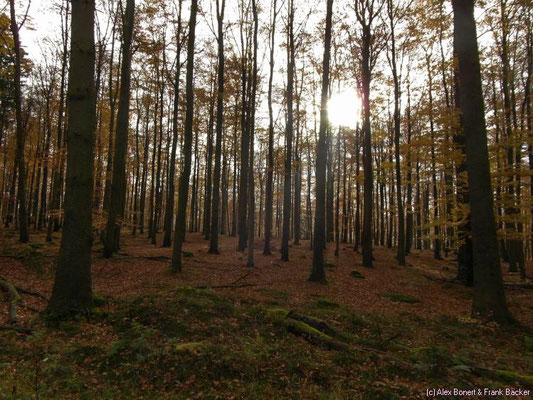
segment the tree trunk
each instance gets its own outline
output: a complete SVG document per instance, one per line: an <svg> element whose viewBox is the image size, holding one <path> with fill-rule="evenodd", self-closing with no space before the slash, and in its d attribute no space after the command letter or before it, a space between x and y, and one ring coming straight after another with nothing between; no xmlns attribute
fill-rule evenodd
<svg viewBox="0 0 533 400"><path fill-rule="evenodd" d="M490 174L482 89L473 0L452 0L454 16L454 40L458 61L459 101L465 135L466 154L471 212L474 270L474 293L472 311L472 316L495 320L502 323L509 322L511 318L507 308L503 286L499 258Z"/></svg>
<svg viewBox="0 0 533 400"><path fill-rule="evenodd" d="M26 244L29 240L27 211L26 198L26 171L24 151L25 145L26 135L22 113L22 92L21 87L22 59L21 46L19 36L19 32L20 26L17 24L15 12L15 0L10 0L10 27L14 42L15 62L14 80L15 92L15 96L14 100L15 106L16 128L16 143L15 162L18 168L18 184L17 199L18 205L19 241Z"/></svg>
<svg viewBox="0 0 533 400"><path fill-rule="evenodd" d="M180 177L179 186L178 203L171 268L172 272L181 272L182 268L182 245L185 238L186 224L186 217L188 194L189 184L191 169L191 158L193 134L194 98L193 78L194 68L194 51L196 19L198 4L197 0L192 0L191 7L189 25L189 32L187 52L186 83L186 111L183 152L184 156L183 169Z"/></svg>
<svg viewBox="0 0 533 400"><path fill-rule="evenodd" d="M172 120L172 148L170 156L169 177L168 181L167 198L164 225L164 235L162 247L171 247L172 223L174 214L175 180L175 170L178 135L179 137L178 126L179 98L180 84L181 62L180 58L182 45L181 36L181 32L182 0L180 0L179 5L176 40L177 46L177 50L176 71L174 79L174 94Z"/></svg>
<svg viewBox="0 0 533 400"><path fill-rule="evenodd" d="M326 278L324 268L324 257L323 255L325 243L325 218L326 174L326 135L328 124L328 115L327 110L329 79L331 38L332 22L332 14L333 0L327 0L324 52L322 68L322 80L321 103L319 135L317 144L316 165L316 194L315 217L313 244L313 261L311 274L308 280L316 282L326 282Z"/></svg>
<svg viewBox="0 0 533 400"><path fill-rule="evenodd" d="M223 23L225 7L225 0L222 0L221 4L217 1L218 41L218 80L216 122L215 157L215 164L212 200L212 207L210 241L209 253L214 254L219 254L218 242L219 230L220 189L221 173L221 165L223 125L224 120L223 116L224 108L224 61L224 40Z"/></svg>
<svg viewBox="0 0 533 400"><path fill-rule="evenodd" d="M104 243L103 256L107 258L111 257L114 252L118 251L121 226L124 215L126 192L126 158L128 146L129 112L131 75L131 62L132 54L131 49L133 34L135 0L127 0L125 12L123 16L123 34L121 74L121 80L119 98L119 107L117 117L116 135L113 161L113 175L111 183L111 189L109 210L106 229L106 237Z"/></svg>
<svg viewBox="0 0 533 400"><path fill-rule="evenodd" d="M286 148L284 169L283 224L281 248L281 259L284 261L289 261L289 244L290 230L291 208L291 189L292 185L291 178L292 158L293 124L294 72L295 55L294 34L293 28L294 22L294 5L293 0L288 0L288 26L287 37L288 41L287 52L287 96L286 94L287 110L286 143Z"/></svg>
<svg viewBox="0 0 533 400"><path fill-rule="evenodd" d="M274 56L275 42L275 35L277 12L277 0L273 0L272 6L273 12L272 11L273 16L270 34L270 49L269 70L268 93L268 106L269 118L268 141L267 171L265 209L265 238L263 255L271 255L271 248L270 244L272 232L273 208L273 181L274 159L274 124L272 104L272 93L274 69L275 60Z"/></svg>
<svg viewBox="0 0 533 400"><path fill-rule="evenodd" d="M68 81L67 107L68 113L67 144L67 165L64 226L52 295L46 311L56 317L68 317L73 314L87 312L92 306L91 271L91 249L93 240L92 219L93 171L94 167L93 148L95 138L94 134L96 121L94 76L95 58L94 33L94 0L72 0L72 16L71 57Z"/></svg>
<svg viewBox="0 0 533 400"><path fill-rule="evenodd" d="M372 244L372 231L373 201L372 197L373 187L372 154L372 149L370 119L370 85L371 77L370 58L371 34L369 25L363 25L362 64L363 129L363 150L364 188L363 228L362 246L363 258L363 266L371 268L373 263Z"/></svg>

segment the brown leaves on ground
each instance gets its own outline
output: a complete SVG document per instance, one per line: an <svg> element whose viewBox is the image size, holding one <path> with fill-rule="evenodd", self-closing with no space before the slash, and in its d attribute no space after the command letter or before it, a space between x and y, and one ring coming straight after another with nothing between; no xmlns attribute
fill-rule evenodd
<svg viewBox="0 0 533 400"><path fill-rule="evenodd" d="M274 291L288 297L289 305L297 306L309 301L313 297L329 299L355 311L376 311L390 316L408 311L424 317L440 314L463 318L468 318L471 302L471 290L460 285L444 283L445 279L454 279L456 268L453 259L434 260L429 252L414 250L407 258L407 267L398 266L393 250L378 247L374 249L374 268L370 269L361 266L361 253L354 252L350 244L341 244L339 257L333 256L333 244L326 251L326 263L327 285L307 282L313 257L307 240L300 245L290 245L290 262L282 262L277 251L270 256L264 256L259 248L255 251L255 268L246 267L247 255L236 251L236 238L220 236L220 255L207 254L208 244L199 233L187 234L187 241L184 245L184 268L181 274L173 275L169 273L171 248L163 248L150 245L146 236L124 233L122 243L122 250L112 258L104 259L99 251L101 246L95 244L92 269L93 290L100 295L114 299L129 296L154 294L177 286L210 287L225 286L218 290L222 293L234 293L265 302ZM31 239L44 245L39 249L45 260L42 271L28 269L16 258L5 254L0 257L0 274L19 286L50 296L53 283L53 261L58 252L58 239L51 245L45 243L43 234L34 234ZM528 289L508 289L506 293L511 312L524 325L533 326L533 300ZM382 294L396 294L422 300L416 304L392 300ZM42 309L46 305L41 299L24 295L27 305ZM21 309L19 313L23 323L29 322L32 313ZM506 266L502 264L505 280L511 282L517 279L516 275L506 273ZM355 270L359 271L365 279L354 279L350 274ZM4 301L2 305L2 320L7 319L7 307ZM527 276L533 276L533 263L527 263ZM14 239L6 245L15 248L27 246L16 244ZM426 279L425 275L440 277L443 281ZM272 247L280 248L275 240Z"/></svg>

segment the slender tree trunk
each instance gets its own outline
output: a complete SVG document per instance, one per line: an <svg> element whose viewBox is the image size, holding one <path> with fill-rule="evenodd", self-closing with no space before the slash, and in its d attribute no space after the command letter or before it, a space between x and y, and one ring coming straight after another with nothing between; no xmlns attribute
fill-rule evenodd
<svg viewBox="0 0 533 400"><path fill-rule="evenodd" d="M215 96L214 89L216 82L214 75L212 78L213 85L211 93L211 97L209 113L206 159L206 168L205 191L204 209L203 228L204 239L209 240L211 232L210 227L211 219L212 185L213 138L214 120L214 110ZM218 94L215 98L219 98Z"/></svg>
<svg viewBox="0 0 533 400"><path fill-rule="evenodd" d="M168 186L166 207L164 225L164 236L162 246L165 247L170 247L171 243L172 225L174 213L175 183L176 157L178 137L179 136L178 127L179 98L180 86L181 62L181 51L182 43L181 39L182 9L183 0L179 0L178 23L177 21L176 35L177 51L176 70L174 80L174 93L172 119L172 148L170 156L170 160Z"/></svg>
<svg viewBox="0 0 533 400"><path fill-rule="evenodd" d="M15 96L14 100L15 106L16 128L16 144L15 161L18 167L18 182L17 199L18 205L19 241L26 244L29 240L27 211L26 198L26 171L24 151L25 145L26 135L22 113L22 92L21 87L22 57L21 46L19 36L19 32L20 26L17 24L15 10L15 0L10 0L10 27L13 38L14 45L15 59L14 84L15 88Z"/></svg>
<svg viewBox="0 0 533 400"><path fill-rule="evenodd" d="M216 1L217 9L218 35L217 39L218 45L218 80L216 122L215 156L214 185L213 190L211 223L210 244L209 253L214 254L219 254L218 242L219 230L220 189L221 171L222 139L224 118L223 119L224 105L224 71L225 67L224 50L224 38L223 23L225 8L225 0L221 0L221 5L218 0Z"/></svg>
<svg viewBox="0 0 533 400"><path fill-rule="evenodd" d="M131 49L134 25L134 16L135 0L127 0L125 12L123 16L123 34L121 74L121 80L119 98L119 106L117 120L115 146L113 160L113 175L111 183L111 189L109 209L103 253L104 257L108 258L119 249L119 240L126 199L126 158L128 146L129 112L131 76Z"/></svg>
<svg viewBox="0 0 533 400"><path fill-rule="evenodd" d="M410 87L408 83L407 93L408 103L406 112L407 116L407 151L406 160L407 174L406 172L407 188L406 211L407 212L406 221L406 230L405 253L409 255L413 244L413 218L412 193L413 190L412 179L411 145L412 129L411 105Z"/></svg>
<svg viewBox="0 0 533 400"><path fill-rule="evenodd" d="M257 67L258 35L258 14L256 0L252 0L253 32L253 51L251 92L249 118L250 146L250 168L248 178L249 178L248 187L249 193L248 198L249 202L248 207L248 250L248 256L247 267L254 267L254 251L255 229L255 188L254 181L255 177L254 170L254 147L255 125L256 100L257 82L257 76L258 72Z"/></svg>
<svg viewBox="0 0 533 400"><path fill-rule="evenodd" d="M249 138L247 112L249 108L247 102L247 93L249 84L248 79L248 68L247 51L248 45L244 40L243 34L244 26L241 25L240 29L242 53L241 68L242 99L241 104L241 128L242 132L241 139L241 151L239 184L238 215L238 232L239 236L238 247L238 251L245 251L247 243L247 222L248 188L247 190L248 178L249 152Z"/></svg>
<svg viewBox="0 0 533 400"><path fill-rule="evenodd" d="M340 148L341 132L341 128L339 128L337 139L336 153L337 175L337 179L335 212L335 247L334 254L337 258L339 256L340 238L340 218L339 220L340 214L340 174L341 176L340 168Z"/></svg>
<svg viewBox="0 0 533 400"><path fill-rule="evenodd" d="M363 131L363 146L364 190L363 227L362 247L363 257L363 266L371 268L373 263L372 244L372 236L373 202L372 196L373 188L372 153L371 128L370 125L370 87L371 77L370 58L371 34L369 25L363 25L362 64L362 75Z"/></svg>
<svg viewBox="0 0 533 400"><path fill-rule="evenodd" d="M269 70L268 93L268 107L269 117L268 140L267 170L265 210L265 237L263 255L271 255L271 246L270 244L272 232L273 208L273 182L274 160L274 124L272 104L272 94L273 80L275 60L274 56L277 12L277 0L273 0L272 7L272 22L270 34L270 49Z"/></svg>
<svg viewBox="0 0 533 400"><path fill-rule="evenodd" d="M326 22L325 31L324 52L322 70L322 79L321 102L320 120L319 135L317 144L316 167L316 197L313 253L313 261L311 274L308 280L318 282L326 282L326 278L324 268L324 257L323 253L325 245L325 227L326 163L326 135L328 123L328 116L327 109L329 80L332 16L333 0L327 0Z"/></svg>
<svg viewBox="0 0 533 400"><path fill-rule="evenodd" d="M196 19L198 4L197 0L192 0L191 7L189 25L189 34L187 52L186 89L186 111L183 152L184 156L183 169L180 177L179 188L178 203L171 268L172 272L181 272L182 266L182 244L185 239L186 223L186 217L189 181L191 170L191 157L193 133L194 99L193 77L194 71L194 51L195 37Z"/></svg>
<svg viewBox="0 0 533 400"><path fill-rule="evenodd" d="M289 244L290 230L291 208L291 190L292 184L291 179L292 157L293 127L294 69L295 58L294 35L293 27L294 23L294 7L293 0L288 0L288 27L287 67L287 115L286 138L286 149L285 158L283 202L283 226L281 248L281 257L282 261L289 261Z"/></svg>

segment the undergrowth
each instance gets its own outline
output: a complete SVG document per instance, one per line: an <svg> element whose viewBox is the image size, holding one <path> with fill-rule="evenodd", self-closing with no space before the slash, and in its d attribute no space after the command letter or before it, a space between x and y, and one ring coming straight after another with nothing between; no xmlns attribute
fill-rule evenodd
<svg viewBox="0 0 533 400"><path fill-rule="evenodd" d="M275 300L277 309L268 301L258 304L237 296L216 294L210 290L198 290L186 287L152 296L139 296L111 302L101 299L101 312L95 314L90 322L82 320L65 323L56 328L44 327L27 336L6 332L0 333L0 398L81 399L187 399L191 398L212 399L245 398L268 399L413 399L425 394L425 388L437 385L463 387L473 386L502 387L502 376L480 377L472 374L468 365L479 364L516 372L532 370L533 362L531 352L526 352L529 340L518 340L516 346L505 349L501 342L521 335L516 332L501 332L492 327L444 316L428 320L407 312L393 317L369 312L356 313L326 298L313 299L295 311L326 323L331 327L336 339L350 345L350 351L332 351L310 343L273 321L271 317L286 318L291 308L286 293L262 290L262 294Z"/></svg>

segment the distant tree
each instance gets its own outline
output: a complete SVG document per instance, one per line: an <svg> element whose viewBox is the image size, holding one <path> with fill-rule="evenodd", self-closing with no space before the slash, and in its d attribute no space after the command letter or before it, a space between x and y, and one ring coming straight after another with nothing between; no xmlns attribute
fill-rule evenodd
<svg viewBox="0 0 533 400"><path fill-rule="evenodd" d="M218 49L218 80L216 120L215 158L215 166L213 187L212 200L212 206L210 242L209 254L219 254L218 242L219 230L220 189L221 173L222 134L223 125L224 101L224 37L223 24L225 8L225 0L216 0L218 31L217 37Z"/></svg>
<svg viewBox="0 0 533 400"><path fill-rule="evenodd" d="M361 68L363 119L362 127L363 135L363 158L364 180L363 225L362 247L363 257L363 265L367 267L372 267L373 260L372 247L373 200L372 198L374 182L373 180L372 157L372 143L370 119L370 86L372 78L372 71L376 63L378 55L383 44L381 38L376 35L373 31L375 22L381 11L384 4L384 0L364 0L355 2L354 7L355 14L361 30L358 40L359 53Z"/></svg>
<svg viewBox="0 0 533 400"><path fill-rule="evenodd" d="M110 203L106 229L106 237L104 243L103 255L107 258L119 249L120 229L124 215L126 196L126 158L128 146L129 112L131 76L132 41L133 37L135 0L127 0L126 7L123 17L121 80L119 98L119 107L117 117L116 135L114 153L113 174L111 185Z"/></svg>
<svg viewBox="0 0 533 400"><path fill-rule="evenodd" d="M294 31L294 17L295 11L294 4L294 0L288 0L287 43L287 92L286 96L287 108L287 121L285 137L285 154L283 204L283 225L281 247L281 259L284 261L289 261L289 248L290 226L292 185L291 182L292 175L291 171L293 138L293 122L294 74L295 54Z"/></svg>
<svg viewBox="0 0 533 400"><path fill-rule="evenodd" d="M172 225L174 213L175 183L176 155L178 140L178 121L179 101L180 85L181 63L181 58L182 42L183 38L181 33L182 17L182 6L183 0L179 0L178 13L178 17L176 31L177 57L176 62L176 69L174 79L174 92L172 118L172 149L170 155L169 178L168 184L167 197L164 224L164 235L162 247L171 247L171 241Z"/></svg>
<svg viewBox="0 0 533 400"><path fill-rule="evenodd" d="M256 98L258 75L257 59L258 47L258 12L256 0L252 0L253 32L253 44L252 49L253 53L252 66L251 87L249 124L250 146L249 166L250 165L248 188L249 192L248 198L249 202L248 207L248 254L247 267L254 267L254 250L255 228L255 211L254 156L255 151L254 147L255 127Z"/></svg>
<svg viewBox="0 0 533 400"><path fill-rule="evenodd" d="M324 52L322 70L322 81L321 98L320 121L319 133L317 145L316 166L316 188L315 222L313 240L313 260L311 274L308 281L321 282L325 282L326 278L324 268L324 258L323 254L324 250L326 237L325 227L326 165L326 134L328 127L328 108L327 110L329 82L330 56L333 0L327 0L326 22L325 29Z"/></svg>
<svg viewBox="0 0 533 400"><path fill-rule="evenodd" d="M183 152L184 156L182 171L180 177L179 183L178 206L174 238L171 269L172 272L181 272L182 268L182 246L185 239L186 223L186 216L191 168L193 131L194 101L194 63L196 19L198 6L198 0L192 0L191 4L189 24L189 32L187 48L186 87L186 109Z"/></svg>
<svg viewBox="0 0 533 400"><path fill-rule="evenodd" d="M271 243L273 212L273 186L274 164L274 121L272 103L272 92L274 72L275 60L274 54L275 50L276 22L278 12L277 5L277 0L273 0L271 11L272 19L272 23L270 28L269 55L269 70L268 93L267 97L269 116L268 139L268 151L267 160L266 183L265 218L264 250L262 254L271 255Z"/></svg>

